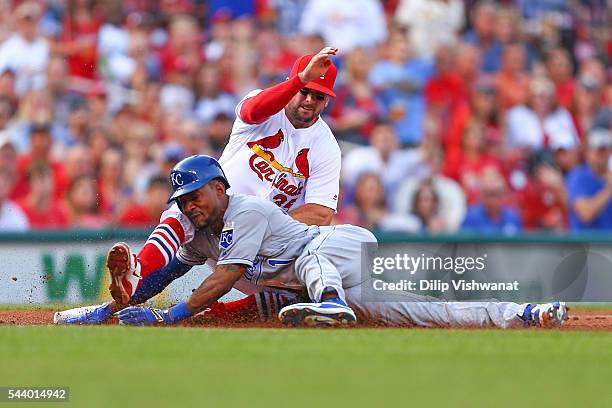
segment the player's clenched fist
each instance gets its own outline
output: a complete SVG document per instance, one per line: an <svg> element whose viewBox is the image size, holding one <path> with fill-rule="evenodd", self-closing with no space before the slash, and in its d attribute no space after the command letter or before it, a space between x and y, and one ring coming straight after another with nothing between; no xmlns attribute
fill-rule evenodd
<svg viewBox="0 0 612 408"><path fill-rule="evenodd" d="M339 49L332 47L325 47L318 53L312 58L304 70L298 74L301 81L306 84L307 83L325 75L332 63L330 57L332 55L336 55Z"/></svg>

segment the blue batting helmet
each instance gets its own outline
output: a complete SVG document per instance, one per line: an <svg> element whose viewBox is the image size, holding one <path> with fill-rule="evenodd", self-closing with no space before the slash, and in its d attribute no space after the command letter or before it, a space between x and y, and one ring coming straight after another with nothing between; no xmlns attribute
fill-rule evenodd
<svg viewBox="0 0 612 408"><path fill-rule="evenodd" d="M226 177L218 161L212 157L205 155L195 155L184 159L177 163L171 171L170 176L173 192L168 201L170 203L179 197L194 191L202 187L212 180L219 179L225 184L226 188L230 187Z"/></svg>

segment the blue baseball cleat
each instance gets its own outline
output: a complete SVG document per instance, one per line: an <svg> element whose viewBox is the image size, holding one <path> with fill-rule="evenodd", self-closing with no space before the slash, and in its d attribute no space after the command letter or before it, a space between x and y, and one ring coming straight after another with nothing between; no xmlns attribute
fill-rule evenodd
<svg viewBox="0 0 612 408"><path fill-rule="evenodd" d="M109 303L105 303L100 305L88 306L76 308L54 313L53 323L56 324L68 325L72 324L79 325L93 325L102 324L108 321L112 315L112 311Z"/></svg>
<svg viewBox="0 0 612 408"><path fill-rule="evenodd" d="M315 327L324 326L343 326L355 324L357 319L353 311L344 301L339 298L332 298L319 303L298 303L287 306L281 309L278 316L282 323L286 325Z"/></svg>
<svg viewBox="0 0 612 408"><path fill-rule="evenodd" d="M569 319L568 314L568 308L565 302L555 301L556 302L534 305L528 304L520 318L524 321L526 325L532 326L549 327L560 327L565 321Z"/></svg>

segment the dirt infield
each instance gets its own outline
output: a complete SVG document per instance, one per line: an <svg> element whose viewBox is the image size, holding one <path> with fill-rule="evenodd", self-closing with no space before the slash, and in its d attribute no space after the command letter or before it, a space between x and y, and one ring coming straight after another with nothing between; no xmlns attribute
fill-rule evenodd
<svg viewBox="0 0 612 408"><path fill-rule="evenodd" d="M561 330L587 330L612 331L612 310L580 310L576 311L572 310L570 313L570 319L566 323ZM54 311L45 309L38 310L0 310L0 325L41 325L52 324ZM255 323L251 322L227 321L212 321L204 317L197 316L184 323L184 326L191 327L222 327L243 328L247 327L270 328L282 327L279 321L259 322ZM360 327L368 327L368 325L360 325ZM117 324L115 321L110 324Z"/></svg>

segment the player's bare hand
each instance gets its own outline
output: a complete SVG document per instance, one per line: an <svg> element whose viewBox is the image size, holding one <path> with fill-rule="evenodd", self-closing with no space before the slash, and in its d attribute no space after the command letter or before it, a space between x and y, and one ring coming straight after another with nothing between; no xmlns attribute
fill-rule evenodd
<svg viewBox="0 0 612 408"><path fill-rule="evenodd" d="M337 54L338 49L333 47L325 47L318 53L312 58L304 70L298 74L299 78L303 83L307 83L325 75L332 63L330 57Z"/></svg>

